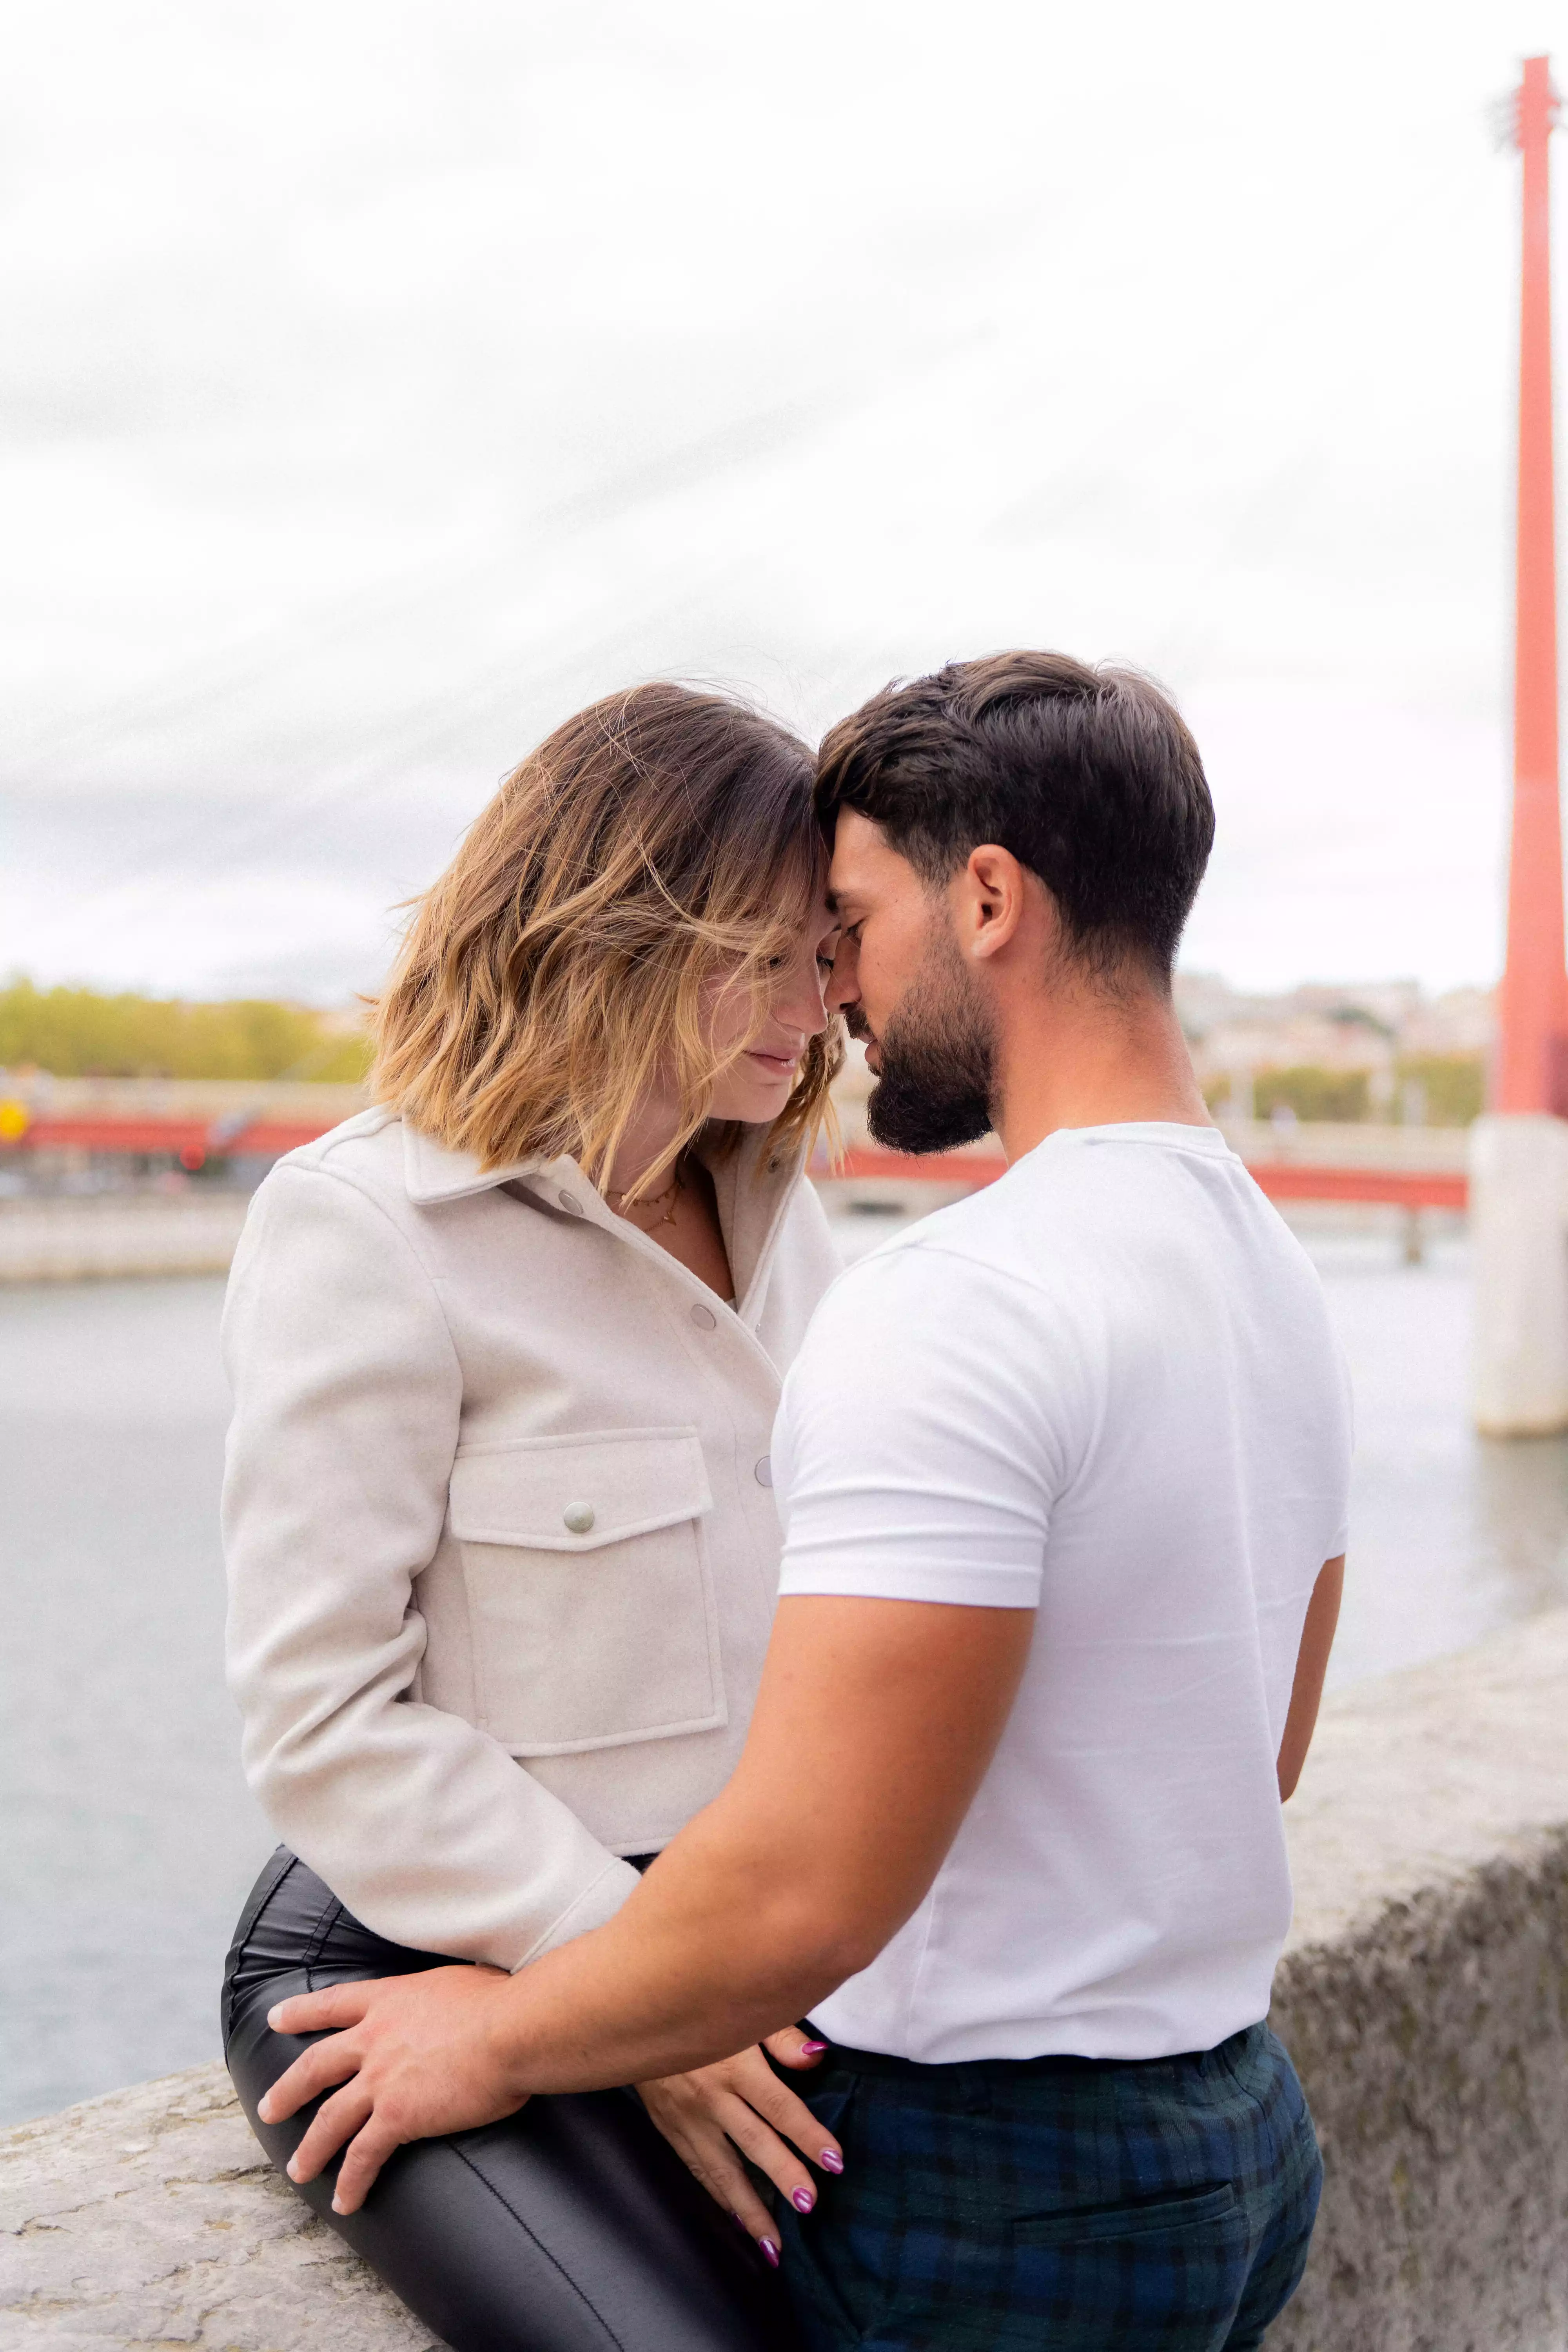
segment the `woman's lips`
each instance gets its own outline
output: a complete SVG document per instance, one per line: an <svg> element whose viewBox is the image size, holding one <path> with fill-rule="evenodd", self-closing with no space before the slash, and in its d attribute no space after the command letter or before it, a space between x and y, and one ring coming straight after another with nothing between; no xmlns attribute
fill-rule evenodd
<svg viewBox="0 0 1568 2352"><path fill-rule="evenodd" d="M756 1049L748 1049L749 1057L754 1060L769 1074L781 1076L794 1075L799 1059L797 1055L777 1055Z"/></svg>

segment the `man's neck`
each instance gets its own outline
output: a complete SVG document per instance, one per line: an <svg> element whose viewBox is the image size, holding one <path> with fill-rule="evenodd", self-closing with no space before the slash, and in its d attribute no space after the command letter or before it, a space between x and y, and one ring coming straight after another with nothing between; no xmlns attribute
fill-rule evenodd
<svg viewBox="0 0 1568 2352"><path fill-rule="evenodd" d="M1145 983L1116 994L1086 984L1043 996L1034 991L1000 1006L996 1059L999 1097L995 1125L1009 1162L1017 1160L1058 1129L1133 1122L1212 1125L1170 996Z"/></svg>

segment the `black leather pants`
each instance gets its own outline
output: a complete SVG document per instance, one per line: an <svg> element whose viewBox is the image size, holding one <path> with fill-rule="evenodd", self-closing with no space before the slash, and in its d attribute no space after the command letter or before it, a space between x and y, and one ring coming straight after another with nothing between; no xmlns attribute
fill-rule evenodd
<svg viewBox="0 0 1568 2352"><path fill-rule="evenodd" d="M405 2147L386 2165L361 2211L342 2218L330 2211L335 2165L299 2192L454 2352L799 2352L782 2281L766 2269L748 2237L708 2198L651 2123L634 2092L614 2091L537 2098L499 2126ZM392 1945L363 1927L296 1856L280 1848L267 1864L242 1913L225 1978L222 2021L227 2064L254 2132L280 2171L302 2137L314 2106L277 2127L258 2121L258 2101L310 2040L271 2032L266 2012L279 1999L323 1986L446 1965L440 1957Z"/></svg>

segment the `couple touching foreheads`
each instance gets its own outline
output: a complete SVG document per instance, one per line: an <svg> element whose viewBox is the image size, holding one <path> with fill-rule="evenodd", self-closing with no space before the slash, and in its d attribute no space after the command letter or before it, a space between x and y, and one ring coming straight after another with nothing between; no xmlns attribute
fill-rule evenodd
<svg viewBox="0 0 1568 2352"><path fill-rule="evenodd" d="M570 719L506 780L418 910L376 1018L375 1107L282 1160L258 1192L231 1282L225 1349L237 1400L226 1490L232 1664L251 1782L283 1840L244 1910L224 1988L228 2064L264 2146L431 2331L466 2352L719 2352L1016 2347L1205 2352L1256 2347L1301 2274L1321 2177L1311 2126L1290 2062L1264 2022L1291 1902L1280 1816L1310 1739L1340 1596L1349 1454L1348 1394L1314 1272L1206 1116L1171 999L1171 967L1214 832L1201 758L1175 709L1141 675L1026 651L955 665L879 694L809 751L770 719L717 695L646 685ZM872 1136L912 1152L998 1133L1007 1171L841 1272L803 1163L826 1110L844 1025L867 1043Z"/></svg>

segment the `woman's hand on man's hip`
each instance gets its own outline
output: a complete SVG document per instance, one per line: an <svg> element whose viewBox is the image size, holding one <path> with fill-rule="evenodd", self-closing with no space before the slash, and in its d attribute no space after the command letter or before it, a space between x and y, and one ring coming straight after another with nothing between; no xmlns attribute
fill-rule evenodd
<svg viewBox="0 0 1568 2352"><path fill-rule="evenodd" d="M637 2086L650 2116L709 2194L738 2221L776 2266L779 2255L776 2227L747 2175L742 2157L759 2168L802 2213L811 2211L817 2193L808 2164L834 2175L843 2171L842 2150L801 2099L772 2071L763 2046L781 2063L807 2070L818 2063L826 2046L791 2027L732 2057Z"/></svg>

